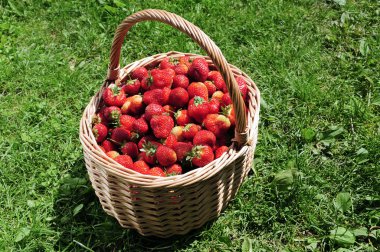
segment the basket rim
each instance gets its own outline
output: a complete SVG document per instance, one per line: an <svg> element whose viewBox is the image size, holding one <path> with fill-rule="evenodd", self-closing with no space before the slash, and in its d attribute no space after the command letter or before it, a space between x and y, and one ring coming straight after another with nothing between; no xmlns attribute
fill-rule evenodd
<svg viewBox="0 0 380 252"><path fill-rule="evenodd" d="M100 100L102 91L110 82L105 80L102 86L92 98L84 110L80 123L80 139L83 149L92 153L95 158L94 162L101 164L101 167L114 176L121 178L128 183L148 188L165 187L174 187L182 185L188 185L208 179L224 169L228 165L234 161L248 150L249 145L244 145L238 150L236 144L232 143L229 147L229 150L220 157L214 160L205 166L196 168L184 174L167 177L160 177L149 175L139 173L131 169L126 168L107 156L99 147L92 132L92 116L96 113L98 104ZM247 127L248 138L251 140L251 144L256 145L255 133L258 126L260 106L260 92L253 80L245 73L234 65L229 64L234 75L240 75L244 77L248 85L249 104L248 108ZM184 56L197 57L201 57L205 58L209 65L215 66L209 56L191 53L186 53L175 51L170 51L165 53L160 53L146 57L128 64L124 67L120 69L120 79L122 80L134 69L140 66L146 66L154 62L159 62L165 57L179 57Z"/></svg>

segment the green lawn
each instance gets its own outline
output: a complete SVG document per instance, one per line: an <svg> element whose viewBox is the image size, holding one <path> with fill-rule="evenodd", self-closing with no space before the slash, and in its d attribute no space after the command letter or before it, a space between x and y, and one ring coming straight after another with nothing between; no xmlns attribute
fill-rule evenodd
<svg viewBox="0 0 380 252"><path fill-rule="evenodd" d="M183 251L249 251L250 246L255 251L376 251L380 246L380 1L360 0L236 1L156 1L92 0L84 1L26 0L20 1L0 0L0 247L0 251L92 251L148 251L152 249ZM142 237L135 232L121 228L114 219L103 212L88 179L78 135L79 123L83 110L106 76L110 47L114 31L123 18L132 13L147 8L160 8L179 14L200 27L219 45L227 60L249 74L259 87L263 96L258 143L255 158L256 176L253 172L242 186L237 196L218 219L187 235L164 240ZM154 54L173 50L205 54L200 48L184 35L165 25L146 21L131 29L123 50L122 59L123 64Z"/></svg>

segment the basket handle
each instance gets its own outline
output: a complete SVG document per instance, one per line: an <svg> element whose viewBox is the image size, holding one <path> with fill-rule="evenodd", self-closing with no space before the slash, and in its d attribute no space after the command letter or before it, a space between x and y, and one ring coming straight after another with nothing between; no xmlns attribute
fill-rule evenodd
<svg viewBox="0 0 380 252"><path fill-rule="evenodd" d="M224 56L216 44L198 27L181 17L175 14L166 11L154 9L148 9L133 14L127 17L118 27L114 36L111 50L110 61L108 72L108 80L118 80L120 68L119 64L122 44L126 35L131 27L135 24L139 22L152 20L161 22L169 25L177 29L191 37L200 47L204 49L217 67L221 73L225 81L234 107L236 119L235 137L235 141L240 145L247 143L247 135L246 131L247 123L246 109L245 104L232 72Z"/></svg>

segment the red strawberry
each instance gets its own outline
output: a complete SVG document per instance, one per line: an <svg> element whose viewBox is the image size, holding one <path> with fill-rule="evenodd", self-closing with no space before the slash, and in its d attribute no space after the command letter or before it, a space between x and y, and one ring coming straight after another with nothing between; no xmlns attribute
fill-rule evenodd
<svg viewBox="0 0 380 252"><path fill-rule="evenodd" d="M134 79L132 80L128 80L122 88L126 94L131 95L135 95L139 93L140 88L141 84L139 80L138 79Z"/></svg>
<svg viewBox="0 0 380 252"><path fill-rule="evenodd" d="M158 176L162 177L166 177L166 175L164 171L163 172L162 168L158 167L154 167L150 169L147 173L147 175Z"/></svg>
<svg viewBox="0 0 380 252"><path fill-rule="evenodd" d="M156 153L157 160L161 166L169 166L173 164L177 161L177 157L176 152L172 149L163 145L158 147Z"/></svg>
<svg viewBox="0 0 380 252"><path fill-rule="evenodd" d="M194 137L199 131L198 125L196 125L192 123L189 124L188 124L184 127L183 134L184 138L189 141L192 141Z"/></svg>
<svg viewBox="0 0 380 252"><path fill-rule="evenodd" d="M192 148L191 155L191 161L193 165L200 167L202 167L208 164L214 160L214 154L212 148L206 145L197 145Z"/></svg>
<svg viewBox="0 0 380 252"><path fill-rule="evenodd" d="M133 162L131 157L127 155L119 155L113 159L115 160L115 161L127 168L132 169L133 169Z"/></svg>
<svg viewBox="0 0 380 252"><path fill-rule="evenodd" d="M142 149L144 144L147 142L153 141L154 142L155 142L155 138L152 136L145 136L141 138L138 143L138 149Z"/></svg>
<svg viewBox="0 0 380 252"><path fill-rule="evenodd" d="M137 79L141 82L145 77L148 77L148 70L144 67L139 67L134 70L133 69L132 76L131 74L132 79Z"/></svg>
<svg viewBox="0 0 380 252"><path fill-rule="evenodd" d="M142 174L147 174L150 169L149 165L146 162L142 160L139 160L135 162L133 166L133 170Z"/></svg>
<svg viewBox="0 0 380 252"><path fill-rule="evenodd" d="M105 148L101 146L99 146L101 150L105 153L106 153Z"/></svg>
<svg viewBox="0 0 380 252"><path fill-rule="evenodd" d="M120 118L120 125L124 127L126 129L130 131L132 131L132 126L134 122L135 121L137 120L133 117L129 115L121 115Z"/></svg>
<svg viewBox="0 0 380 252"><path fill-rule="evenodd" d="M232 104L232 101L230 97L229 93L225 93L222 98L221 100L221 104L224 106L228 106L228 105Z"/></svg>
<svg viewBox="0 0 380 252"><path fill-rule="evenodd" d="M132 159L137 158L139 151L138 153L138 148L136 144L137 143L131 142L126 142L126 143L122 145L120 151L124 154L129 155Z"/></svg>
<svg viewBox="0 0 380 252"><path fill-rule="evenodd" d="M173 79L172 88L182 87L183 88L187 89L187 88L189 84L189 79L184 75L176 75Z"/></svg>
<svg viewBox="0 0 380 252"><path fill-rule="evenodd" d="M219 113L220 107L220 102L216 99L215 98L211 98L209 102L209 113L211 114L215 114Z"/></svg>
<svg viewBox="0 0 380 252"><path fill-rule="evenodd" d="M207 100L208 98L208 90L206 86L201 82L194 82L190 84L187 89L188 91L189 97L192 98L196 96L202 97L203 99Z"/></svg>
<svg viewBox="0 0 380 252"><path fill-rule="evenodd" d="M231 125L231 124L228 118L223 115L215 114L211 114L207 115L203 122L205 128L210 131L214 133L216 137L221 137L225 134L226 134L229 129Z"/></svg>
<svg viewBox="0 0 380 252"><path fill-rule="evenodd" d="M222 91L217 91L213 93L212 98L217 99L219 101L221 101L224 94Z"/></svg>
<svg viewBox="0 0 380 252"><path fill-rule="evenodd" d="M189 95L187 91L183 88L179 87L172 90L171 91L169 97L169 104L177 108L181 108L187 105L189 100Z"/></svg>
<svg viewBox="0 0 380 252"><path fill-rule="evenodd" d="M172 128L171 133L171 134L175 136L177 141L182 141L184 137L183 136L183 131L184 127L182 126L176 126Z"/></svg>
<svg viewBox="0 0 380 252"><path fill-rule="evenodd" d="M177 125L182 126L183 126L191 122L191 120L188 114L188 111L186 110L181 110L181 109L177 111L174 115L174 116L176 120Z"/></svg>
<svg viewBox="0 0 380 252"><path fill-rule="evenodd" d="M105 152L105 153L116 150L117 148L115 144L108 140L104 140L101 145L104 148Z"/></svg>
<svg viewBox="0 0 380 252"><path fill-rule="evenodd" d="M93 126L92 131L95 137L97 142L99 143L105 140L107 136L108 132L108 131L107 127L103 124L100 123Z"/></svg>
<svg viewBox="0 0 380 252"><path fill-rule="evenodd" d="M181 166L177 164L173 164L173 165L167 168L166 171L167 176L179 175L182 174L182 168Z"/></svg>
<svg viewBox="0 0 380 252"><path fill-rule="evenodd" d="M226 152L227 152L229 148L226 146L221 146L215 150L215 159L220 157L221 156Z"/></svg>
<svg viewBox="0 0 380 252"><path fill-rule="evenodd" d="M171 134L163 141L163 145L169 147L169 148L173 148L174 144L177 143L177 139L175 135Z"/></svg>
<svg viewBox="0 0 380 252"><path fill-rule="evenodd" d="M171 131L174 126L174 122L172 118L170 116L164 115L160 115L153 117L150 121L150 125L153 131L154 136L158 138L167 138L169 135Z"/></svg>
<svg viewBox="0 0 380 252"><path fill-rule="evenodd" d="M177 64L177 60L172 57L165 57L161 62L159 66L161 70L162 69L166 69L169 68L174 69L175 65Z"/></svg>
<svg viewBox="0 0 380 252"><path fill-rule="evenodd" d="M198 96L196 96L190 100L189 103L188 108L188 112L189 116L193 118L196 122L201 123L202 123L204 119L209 113L209 105L207 101L206 101L202 98Z"/></svg>
<svg viewBox="0 0 380 252"><path fill-rule="evenodd" d="M141 95L133 95L135 96L128 97L126 101L122 106L121 111L124 114L140 114L143 110L144 108L143 99Z"/></svg>
<svg viewBox="0 0 380 252"><path fill-rule="evenodd" d="M140 82L140 86L143 91L146 91L151 89L152 80L151 76L146 76L148 77L144 77Z"/></svg>
<svg viewBox="0 0 380 252"><path fill-rule="evenodd" d="M145 118L149 123L153 116L157 115L161 115L166 112L165 111L164 108L160 105L159 104L151 103L145 109Z"/></svg>
<svg viewBox="0 0 380 252"><path fill-rule="evenodd" d="M208 96L210 97L212 96L215 91L216 93L216 86L210 81L205 81L204 84L207 88L208 92Z"/></svg>
<svg viewBox="0 0 380 252"><path fill-rule="evenodd" d="M131 137L131 135L130 131L125 129L126 128L120 127L116 127L118 128L113 129L111 136L111 140L112 140L116 143L121 144L127 141L130 141Z"/></svg>
<svg viewBox="0 0 380 252"><path fill-rule="evenodd" d="M174 70L170 68L166 68L168 69L163 69L162 72L167 75L171 77L172 80L174 78L176 74Z"/></svg>
<svg viewBox="0 0 380 252"><path fill-rule="evenodd" d="M178 65L174 67L174 72L175 70L176 75L186 75L188 72L189 68L186 64L182 63L179 63Z"/></svg>
<svg viewBox="0 0 380 252"><path fill-rule="evenodd" d="M178 162L179 161L183 161L190 153L193 147L194 146L190 143L181 142L176 142L178 143L174 144L173 149L176 153Z"/></svg>
<svg viewBox="0 0 380 252"><path fill-rule="evenodd" d="M239 87L239 89L242 95L244 100L246 100L248 91L248 87L245 80L242 76L237 76L235 79Z"/></svg>
<svg viewBox="0 0 380 252"><path fill-rule="evenodd" d="M232 104L231 105L227 105L229 106L222 107L222 114L224 115L230 120L231 126L234 126L235 124L235 114Z"/></svg>
<svg viewBox="0 0 380 252"><path fill-rule="evenodd" d="M165 87L170 88L172 84L173 78L172 76L167 73L167 71L162 70L160 71L158 73L158 71L153 74L152 72L152 83L151 88L154 89L161 89Z"/></svg>
<svg viewBox="0 0 380 252"><path fill-rule="evenodd" d="M183 56L179 58L179 64L184 64L188 66L189 68L191 65L192 59L191 61L189 56Z"/></svg>
<svg viewBox="0 0 380 252"><path fill-rule="evenodd" d="M105 111L108 110L108 107L104 107L99 110L99 113L98 113L96 118L93 118L93 121L97 121L102 123L106 125L108 125L108 120L105 114Z"/></svg>
<svg viewBox="0 0 380 252"><path fill-rule="evenodd" d="M224 81L223 77L220 72L216 71L210 71L208 74L207 79L213 82L217 89L218 90L225 92L223 93L227 92L227 89L225 81Z"/></svg>
<svg viewBox="0 0 380 252"><path fill-rule="evenodd" d="M132 127L134 132L141 134L139 135L146 134L148 132L149 128L149 127L147 123L143 118L138 118L140 119L135 120Z"/></svg>
<svg viewBox="0 0 380 252"><path fill-rule="evenodd" d="M211 147L215 147L214 146L216 142L216 138L215 135L211 132L207 130L201 130L194 136L193 143L195 145L207 145Z"/></svg>
<svg viewBox="0 0 380 252"><path fill-rule="evenodd" d="M102 96L105 103L109 106L117 106L119 107L123 105L126 100L126 96L124 90L120 88L115 85L111 84L108 88L105 89Z"/></svg>
<svg viewBox="0 0 380 252"><path fill-rule="evenodd" d="M108 121L112 123L119 121L119 119L121 115L121 111L119 107L113 106L109 106L111 107L107 107L104 111L104 116L107 120Z"/></svg>
<svg viewBox="0 0 380 252"><path fill-rule="evenodd" d="M121 155L116 151L110 151L106 152L106 155L111 158L114 159L118 156Z"/></svg>
<svg viewBox="0 0 380 252"><path fill-rule="evenodd" d="M163 105L163 108L166 114L172 117L174 116L174 109L173 107L169 105L165 105L164 107Z"/></svg>
<svg viewBox="0 0 380 252"><path fill-rule="evenodd" d="M170 89L169 88L166 88L162 89L156 89L148 91L145 92L143 96L143 102L147 105L152 104L150 103L155 103L163 106L167 104L169 99L170 91Z"/></svg>
<svg viewBox="0 0 380 252"><path fill-rule="evenodd" d="M161 144L158 143L153 141L149 141L145 143L142 145L143 148L139 150L142 151L142 156L144 161L150 164L155 164L156 162L156 151L157 149Z"/></svg>
<svg viewBox="0 0 380 252"><path fill-rule="evenodd" d="M207 61L203 58L197 58L195 59L194 59L189 69L188 74L192 79L192 80L197 81L204 82L207 78L209 71L208 65Z"/></svg>

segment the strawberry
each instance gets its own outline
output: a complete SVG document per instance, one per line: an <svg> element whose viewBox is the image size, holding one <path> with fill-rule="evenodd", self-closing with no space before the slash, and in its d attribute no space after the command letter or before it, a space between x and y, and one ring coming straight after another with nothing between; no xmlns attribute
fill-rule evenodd
<svg viewBox="0 0 380 252"><path fill-rule="evenodd" d="M192 123L189 124L188 124L184 127L183 134L184 138L189 141L192 141L194 137L199 131L198 125L196 125Z"/></svg>
<svg viewBox="0 0 380 252"><path fill-rule="evenodd" d="M188 73L189 67L185 64L183 63L179 63L178 65L174 67L175 74L178 75L185 75Z"/></svg>
<svg viewBox="0 0 380 252"><path fill-rule="evenodd" d="M143 102L147 105L152 104L150 103L155 103L163 106L167 104L169 99L170 91L172 91L168 88L163 88L165 89L156 89L150 90L145 92L143 96Z"/></svg>
<svg viewBox="0 0 380 252"><path fill-rule="evenodd" d="M210 131L214 133L216 137L221 137L225 134L226 134L229 129L231 125L230 121L229 120L226 116L217 114L211 114L207 115L203 122L205 128Z"/></svg>
<svg viewBox="0 0 380 252"><path fill-rule="evenodd" d="M192 80L197 81L204 82L207 78L209 71L208 65L207 61L203 58L195 58L192 63L189 69L188 74L191 78Z"/></svg>
<svg viewBox="0 0 380 252"><path fill-rule="evenodd" d="M177 125L182 126L183 126L191 122L191 120L188 114L188 111L186 110L181 110L181 109L177 111L174 115L174 116L176 120Z"/></svg>
<svg viewBox="0 0 380 252"><path fill-rule="evenodd" d="M111 134L111 140L118 144L121 144L125 142L130 140L131 138L131 132L122 127L118 127L114 129L113 130Z"/></svg>
<svg viewBox="0 0 380 252"><path fill-rule="evenodd" d="M105 118L106 118L108 122L114 123L118 121L121 115L121 111L119 107L114 106L110 106L105 109L103 113Z"/></svg>
<svg viewBox="0 0 380 252"><path fill-rule="evenodd" d="M139 67L134 70L133 71L131 75L132 79L137 79L141 82L145 77L148 77L148 70L144 67Z"/></svg>
<svg viewBox="0 0 380 252"><path fill-rule="evenodd" d="M108 132L108 131L107 127L103 124L100 123L93 126L92 131L96 139L97 143L99 143L105 140L107 136Z"/></svg>
<svg viewBox="0 0 380 252"><path fill-rule="evenodd" d="M202 123L204 119L209 113L209 105L207 101L206 101L202 98L198 96L196 96L190 100L189 103L188 108L188 112L189 116L199 123Z"/></svg>
<svg viewBox="0 0 380 252"><path fill-rule="evenodd" d="M183 135L183 131L184 127L182 126L176 126L172 128L171 133L171 134L175 136L177 141L182 141L184 139Z"/></svg>
<svg viewBox="0 0 380 252"><path fill-rule="evenodd" d="M97 122L101 123L100 122L106 125L108 125L109 120L107 118L105 114L105 111L108 110L108 107L104 107L100 109L99 112L95 118L93 118L93 123L94 121Z"/></svg>
<svg viewBox="0 0 380 252"><path fill-rule="evenodd" d="M162 177L166 177L166 175L164 171L163 172L162 168L158 167L154 167L150 169L147 173L147 175L157 176Z"/></svg>
<svg viewBox="0 0 380 252"><path fill-rule="evenodd" d="M189 95L187 91L183 88L179 87L172 90L171 91L169 97L169 104L177 108L181 108L187 105L189 100Z"/></svg>
<svg viewBox="0 0 380 252"><path fill-rule="evenodd" d="M144 77L140 82L140 86L143 91L147 91L151 89L152 80L151 76L146 76L148 77Z"/></svg>
<svg viewBox="0 0 380 252"><path fill-rule="evenodd" d="M173 149L176 153L178 162L179 161L184 161L184 157L185 159L190 153L193 147L194 146L190 143L180 142L176 142L178 143L174 144Z"/></svg>
<svg viewBox="0 0 380 252"><path fill-rule="evenodd" d="M105 153L106 153L106 151L104 147L103 146L99 146L101 150Z"/></svg>
<svg viewBox="0 0 380 252"><path fill-rule="evenodd" d="M157 149L161 144L158 143L153 141L147 141L147 142L143 144L142 149L139 150L142 152L142 156L144 161L150 164L155 164L156 162L156 151Z"/></svg>
<svg viewBox="0 0 380 252"><path fill-rule="evenodd" d="M152 136L145 136L141 138L138 143L138 149L142 149L144 144L151 141L156 142L154 137Z"/></svg>
<svg viewBox="0 0 380 252"><path fill-rule="evenodd" d="M173 77L164 70L159 70L153 74L152 72L152 83L151 88L154 89L161 89L165 87L170 88L172 84L173 78Z"/></svg>
<svg viewBox="0 0 380 252"><path fill-rule="evenodd" d="M145 118L149 123L153 116L157 115L161 115L166 112L165 111L164 108L160 105L159 104L151 103L145 109Z"/></svg>
<svg viewBox="0 0 380 252"><path fill-rule="evenodd" d="M120 118L120 125L126 129L130 131L132 131L132 126L134 122L135 121L137 120L133 117L129 115L121 115Z"/></svg>
<svg viewBox="0 0 380 252"><path fill-rule="evenodd" d="M187 90L190 98L197 96L201 97L206 100L208 99L208 90L206 86L201 82L193 82L188 86Z"/></svg>
<svg viewBox="0 0 380 252"><path fill-rule="evenodd" d="M217 99L219 101L221 101L224 94L223 92L218 90L219 91L214 92L212 96L212 98Z"/></svg>
<svg viewBox="0 0 380 252"><path fill-rule="evenodd" d="M106 155L111 158L114 159L118 156L121 155L116 151L108 151L110 152L106 152Z"/></svg>
<svg viewBox="0 0 380 252"><path fill-rule="evenodd" d="M172 117L174 116L174 110L173 106L168 105L164 105L166 106L163 106L163 108L166 114Z"/></svg>
<svg viewBox="0 0 380 252"><path fill-rule="evenodd" d="M230 120L231 126L234 126L235 124L235 114L232 104L231 105L227 105L229 106L222 107L222 114L224 115Z"/></svg>
<svg viewBox="0 0 380 252"><path fill-rule="evenodd" d="M221 100L221 104L224 106L228 106L228 105L232 104L232 101L230 97L229 93L225 93L222 98Z"/></svg>
<svg viewBox="0 0 380 252"><path fill-rule="evenodd" d="M191 61L189 56L183 56L179 58L179 64L184 64L188 66L189 68L191 65L192 59Z"/></svg>
<svg viewBox="0 0 380 252"><path fill-rule="evenodd" d="M215 86L217 90L223 91L224 93L227 92L227 87L222 75L221 74L220 72L216 71L211 71L208 73L207 80L208 80L212 81Z"/></svg>
<svg viewBox="0 0 380 252"><path fill-rule="evenodd" d="M149 127L147 123L143 118L138 118L140 119L135 120L132 126L133 131L142 135L147 133L149 129Z"/></svg>
<svg viewBox="0 0 380 252"><path fill-rule="evenodd" d="M216 99L215 98L211 98L209 102L209 113L211 114L215 114L219 113L220 107L220 102Z"/></svg>
<svg viewBox="0 0 380 252"><path fill-rule="evenodd" d="M119 107L122 106L126 99L126 96L124 90L120 88L113 84L112 83L109 87L104 90L102 97L107 106L115 106Z"/></svg>
<svg viewBox="0 0 380 252"><path fill-rule="evenodd" d="M116 150L117 148L115 144L108 140L104 140L101 145L104 149L105 153Z"/></svg>
<svg viewBox="0 0 380 252"><path fill-rule="evenodd" d="M126 82L124 86L122 86L122 91L123 89L125 93L129 95L135 95L139 93L140 88L141 84L139 80L137 79L131 79Z"/></svg>
<svg viewBox="0 0 380 252"><path fill-rule="evenodd" d="M172 134L170 134L166 139L165 138L163 142L162 142L164 146L166 146L170 148L173 148L174 144L177 143L177 139L176 136L175 136Z"/></svg>
<svg viewBox="0 0 380 252"><path fill-rule="evenodd" d="M143 110L144 108L143 99L141 95L135 95L127 98L125 103L123 104L121 108L121 112L124 114L136 114L134 115L140 114Z"/></svg>
<svg viewBox="0 0 380 252"><path fill-rule="evenodd" d="M246 100L248 91L248 87L246 83L246 82L242 76L237 76L235 79L239 87L239 89L242 95L244 100Z"/></svg>
<svg viewBox="0 0 380 252"><path fill-rule="evenodd" d="M133 169L133 162L131 157L127 155L119 155L113 159L115 160L115 161L127 168L132 169Z"/></svg>
<svg viewBox="0 0 380 252"><path fill-rule="evenodd" d="M172 57L165 57L161 62L159 66L160 69L165 69L169 68L174 69L175 65L177 64L177 60Z"/></svg>
<svg viewBox="0 0 380 252"><path fill-rule="evenodd" d="M184 75L176 75L173 79L172 87L174 88L181 87L187 89L188 85L189 85L189 81L188 77L187 77Z"/></svg>
<svg viewBox="0 0 380 252"><path fill-rule="evenodd" d="M150 169L149 165L144 161L142 160L138 160L140 161L136 161L133 166L133 170L142 174L147 174Z"/></svg>
<svg viewBox="0 0 380 252"><path fill-rule="evenodd" d="M171 80L175 77L176 74L174 70L170 68L166 68L168 69L163 69L162 72L163 73L169 76L170 76Z"/></svg>
<svg viewBox="0 0 380 252"><path fill-rule="evenodd" d="M208 91L208 96L210 97L212 96L215 91L216 93L216 86L210 81L205 81L204 84L206 87Z"/></svg>
<svg viewBox="0 0 380 252"><path fill-rule="evenodd" d="M182 168L181 166L177 164L173 164L173 165L167 168L166 171L167 176L179 175L182 174Z"/></svg>
<svg viewBox="0 0 380 252"><path fill-rule="evenodd" d="M216 138L215 135L211 132L207 130L201 130L194 136L193 143L195 145L207 145L211 147L215 147L214 146L216 142Z"/></svg>
<svg viewBox="0 0 380 252"><path fill-rule="evenodd" d="M153 117L150 121L150 125L153 131L154 136L158 138L166 138L169 136L170 132L174 126L174 122L172 118L170 116L164 115L160 115Z"/></svg>
<svg viewBox="0 0 380 252"><path fill-rule="evenodd" d="M194 146L191 151L191 156L189 156L189 159L191 159L192 164L198 167L202 167L208 164L214 160L214 154L212 148L206 145L196 145L198 146Z"/></svg>
<svg viewBox="0 0 380 252"><path fill-rule="evenodd" d="M137 143L131 142L127 142L121 146L120 150L122 153L127 155L134 159L135 158L137 158L139 151L138 153L138 148L136 144Z"/></svg>
<svg viewBox="0 0 380 252"><path fill-rule="evenodd" d="M215 150L215 159L220 157L221 156L226 152L227 152L229 148L226 146L221 146Z"/></svg>
<svg viewBox="0 0 380 252"><path fill-rule="evenodd" d="M156 153L157 160L161 166L169 166L173 164L177 161L177 157L176 152L172 149L166 146L161 145L161 146L158 147Z"/></svg>

